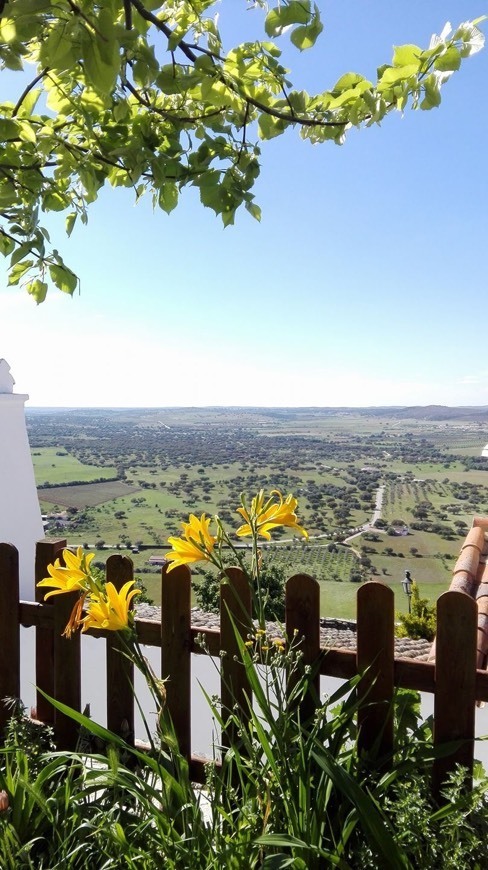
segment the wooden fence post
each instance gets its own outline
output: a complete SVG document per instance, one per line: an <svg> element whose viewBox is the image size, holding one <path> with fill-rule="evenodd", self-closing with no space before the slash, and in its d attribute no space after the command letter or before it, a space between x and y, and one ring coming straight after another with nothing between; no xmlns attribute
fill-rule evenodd
<svg viewBox="0 0 488 870"><path fill-rule="evenodd" d="M54 683L54 630L50 628L37 628L35 642L35 660L36 688L41 689L53 698L55 694ZM53 541L45 539L37 543L35 561L35 602L43 602L45 593L49 591L46 587L38 588L37 583L48 576L47 566L55 561L56 557L61 557L62 551L66 546L66 540L62 539ZM36 696L36 708L35 715L40 721L52 724L54 720L54 709L38 690ZM50 606L53 599L49 599L45 607Z"/></svg>
<svg viewBox="0 0 488 870"><path fill-rule="evenodd" d="M239 649L236 633L245 641L248 634L252 628L252 595L247 577L240 568L227 568L226 579L222 581L220 589L220 635L221 649L225 654L221 659L221 694L222 716L224 721L236 704L244 717L248 717L251 700L251 689ZM222 731L222 746L229 747L236 741L238 729L233 721Z"/></svg>
<svg viewBox="0 0 488 870"><path fill-rule="evenodd" d="M358 688L360 704L358 711L358 749L369 754L373 749L380 759L391 754L393 746L394 713L393 709L394 687L394 594L391 588L378 581L369 581L358 589L357 600L357 672L363 675Z"/></svg>
<svg viewBox="0 0 488 870"><path fill-rule="evenodd" d="M466 787L470 786L472 777L475 733L477 608L474 600L463 592L449 591L440 596L437 603L437 620L434 709L434 748L453 741L462 741L461 746L449 755L435 760L433 775L433 791L437 796L449 773L458 763L466 767Z"/></svg>
<svg viewBox="0 0 488 870"><path fill-rule="evenodd" d="M180 752L189 759L191 754L191 574L187 565L181 565L168 572L168 566L162 567L161 590L161 677L168 680L166 684L166 703L178 741Z"/></svg>
<svg viewBox="0 0 488 870"><path fill-rule="evenodd" d="M1 648L0 659L0 740L3 736L3 731L11 713L4 704L5 697L20 699L20 627L18 619L19 601L19 559L17 550L12 544L0 543L0 644Z"/></svg>
<svg viewBox="0 0 488 870"><path fill-rule="evenodd" d="M304 671L305 666L316 668L316 673L312 675L307 691L300 704L300 716L303 723L311 719L320 700L320 673L319 669L320 649L320 585L315 579L306 574L298 574L293 576L287 581L285 594L286 610L286 631L288 643L293 643L297 639L296 647L302 654L299 665L290 676L287 687L288 695L292 692Z"/></svg>
<svg viewBox="0 0 488 870"><path fill-rule="evenodd" d="M126 649L117 631L109 632L106 643L107 683L107 727L130 743L134 743L134 665L125 655ZM125 583L133 579L133 564L130 558L120 555L112 555L107 559L106 568L106 581L112 583L115 587L119 591Z"/></svg>
<svg viewBox="0 0 488 870"><path fill-rule="evenodd" d="M81 708L81 647L80 632L76 631L70 638L62 636L67 624L73 607L79 598L79 592L63 594L53 597L54 630L54 699L80 712ZM57 748L71 750L75 749L79 738L79 726L73 719L57 710L54 711L54 728L55 740Z"/></svg>

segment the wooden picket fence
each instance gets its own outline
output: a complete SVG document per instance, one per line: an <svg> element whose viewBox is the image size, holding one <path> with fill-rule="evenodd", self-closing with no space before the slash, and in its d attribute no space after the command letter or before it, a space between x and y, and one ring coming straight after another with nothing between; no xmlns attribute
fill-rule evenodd
<svg viewBox="0 0 488 870"><path fill-rule="evenodd" d="M394 657L394 595L392 589L380 582L369 582L359 587L357 597L357 651L320 647L319 584L308 575L298 574L288 580L286 591L286 635L300 639L304 665L310 664L317 672L301 714L310 715L318 702L320 674L345 679L362 674L357 696L362 699L358 712L360 748L366 752L379 742L379 752L388 754L394 743L393 702L396 686L434 694L434 746L457 741L455 751L435 762L434 781L437 788L457 762L465 765L469 779L473 764L476 701L488 701L488 672L477 668L477 602L462 591L448 591L439 598L435 663ZM238 704L245 715L250 691L244 667L239 663L235 625L245 639L249 630L250 593L245 576L236 568L228 570L229 583L222 586L220 631L191 627L191 573L185 565L168 573L162 568L161 591L161 622L137 618L135 622L140 643L161 648L161 677L167 678L167 708L172 718L182 752L189 758L194 781L202 781L205 761L191 754L191 654L205 654L198 636L203 636L208 653L216 657L225 649L221 662L221 703L224 711ZM77 593L60 595L43 602L44 590L36 589L36 602L19 601L18 556L14 546L0 543L0 697L20 697L20 627L36 627L35 666L37 689L78 711L81 707L81 647L79 633L68 640L62 634ZM134 733L133 665L120 653L118 635L113 632L92 632L105 646L107 681L107 727L113 731ZM36 716L42 722L53 724L58 749L74 749L78 739L78 727L72 719L57 712L38 690ZM36 545L35 582L47 576L47 565L55 560L67 543L63 540L43 540ZM118 587L132 578L132 561L116 554L107 560L106 577ZM0 728L4 726L9 712L1 705ZM225 729L221 739L225 747L233 737Z"/></svg>

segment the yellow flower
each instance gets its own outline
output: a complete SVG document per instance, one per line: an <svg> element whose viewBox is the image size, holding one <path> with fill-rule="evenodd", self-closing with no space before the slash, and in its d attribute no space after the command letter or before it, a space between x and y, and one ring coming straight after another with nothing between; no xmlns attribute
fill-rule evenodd
<svg viewBox="0 0 488 870"><path fill-rule="evenodd" d="M179 538L175 537L168 537L168 543L174 548L167 554L166 559L173 563L168 567L168 572L179 565L192 563L204 560L208 561L217 541L216 537L209 532L210 519L204 512L199 520L194 514L190 515L188 523L182 523L183 531L183 536Z"/></svg>
<svg viewBox="0 0 488 870"><path fill-rule="evenodd" d="M82 547L78 547L75 555L68 549L63 549L63 558L66 566L61 566L59 558L55 560L55 564L50 564L47 569L50 576L38 582L36 586L49 586L54 587L52 591L48 592L45 596L45 600L51 596L79 590L86 591L89 586L88 582L90 575L89 567L90 563L94 557L95 553L85 554Z"/></svg>
<svg viewBox="0 0 488 870"><path fill-rule="evenodd" d="M279 490L273 490L269 499L265 502L264 490L262 490L252 499L250 512L246 507L237 508L237 512L241 514L246 523L235 532L239 536L251 536L254 529L258 535L270 540L269 530L282 526L292 528L298 531L306 537L308 537L306 530L299 525L296 514L297 500L290 493L285 500ZM272 498L277 495L277 499Z"/></svg>
<svg viewBox="0 0 488 870"><path fill-rule="evenodd" d="M135 595L139 594L140 590L131 588L134 584L133 579L124 584L118 592L113 583L108 582L105 587L105 593L98 596L94 596L90 599L86 615L83 620L83 632L91 628L117 631L129 627L129 614L130 602Z"/></svg>

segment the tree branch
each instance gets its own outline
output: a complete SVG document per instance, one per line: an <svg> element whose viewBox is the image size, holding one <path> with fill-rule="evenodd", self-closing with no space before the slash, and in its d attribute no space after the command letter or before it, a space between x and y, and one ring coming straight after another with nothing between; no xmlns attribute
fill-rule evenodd
<svg viewBox="0 0 488 870"><path fill-rule="evenodd" d="M132 28L132 8L130 0L124 0L125 25L126 29L130 31Z"/></svg>
<svg viewBox="0 0 488 870"><path fill-rule="evenodd" d="M170 27L163 22L145 8L141 0L128 0L131 4L141 16L145 20L151 23L169 39L173 36L173 32ZM185 56L193 63L197 60L196 56L187 43L182 40L178 44L178 46Z"/></svg>
<svg viewBox="0 0 488 870"><path fill-rule="evenodd" d="M193 123L217 116L223 113L223 107L201 115L191 116L181 116L172 114L151 104L148 99L141 94L126 78L122 83L130 92L140 104L150 111L160 116L164 119L172 123L176 122L185 123Z"/></svg>
<svg viewBox="0 0 488 870"><path fill-rule="evenodd" d="M29 93L42 78L46 75L50 68L47 67L42 70L40 74L29 83L20 96L14 108L12 113L12 117L16 116L24 100Z"/></svg>

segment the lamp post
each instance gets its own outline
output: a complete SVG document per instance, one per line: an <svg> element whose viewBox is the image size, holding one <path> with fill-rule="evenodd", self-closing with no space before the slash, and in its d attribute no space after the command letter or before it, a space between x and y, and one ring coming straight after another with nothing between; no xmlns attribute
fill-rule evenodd
<svg viewBox="0 0 488 870"><path fill-rule="evenodd" d="M408 603L408 613L411 614L411 604L412 588L413 582L409 571L405 569L405 578L401 581L404 593L407 595Z"/></svg>

